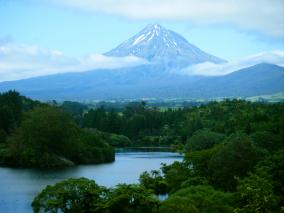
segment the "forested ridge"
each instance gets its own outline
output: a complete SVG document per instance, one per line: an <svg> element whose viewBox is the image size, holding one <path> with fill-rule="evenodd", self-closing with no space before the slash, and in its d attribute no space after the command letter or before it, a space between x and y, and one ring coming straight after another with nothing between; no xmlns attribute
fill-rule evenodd
<svg viewBox="0 0 284 213"><path fill-rule="evenodd" d="M1 162L14 162L13 156L22 156L21 162L29 162L37 152L44 153L53 156L63 156L73 162L82 163L92 163L94 156L98 156L95 150L102 154L105 148L136 146L170 146L184 154L183 162L176 162L170 165L162 165L161 169L142 173L140 177L140 183L135 185L122 184L112 188L107 188L97 185L94 181L83 178L79 179L69 179L46 188L35 197L32 205L34 212L134 212L237 212L282 212L284 207L284 107L283 103L270 104L237 100L226 100L219 102L211 102L203 105L177 109L161 109L157 107L150 107L144 102L131 103L122 110L99 108L90 109L84 105L74 102L66 102L62 104L54 103L50 105L35 102L20 96L15 92L8 92L0 95ZM39 133L45 136L40 138L56 137L58 144L50 144L45 140L31 140L37 137ZM154 195L168 194L168 198L162 202ZM62 126L65 132L63 137L57 127ZM64 148L71 143L77 144L79 148L72 145L69 150ZM18 103L22 103L21 108L17 108ZM110 156L108 152L101 156ZM71 151L74 147L80 152L76 151ZM45 128L51 131L40 131Z"/></svg>
<svg viewBox="0 0 284 213"><path fill-rule="evenodd" d="M79 128L72 116L67 112L58 107L51 106L47 104L32 100L22 96L18 93L14 91L10 91L5 93L0 94L0 164L5 166L24 167L47 168L70 166L77 164L83 164L109 162L114 161L114 148L107 143L108 138L100 136L96 130Z"/></svg>
<svg viewBox="0 0 284 213"><path fill-rule="evenodd" d="M212 134L218 138L217 135L223 139L235 133L243 133L250 136L262 134L271 139L275 138L283 137L283 103L278 103L272 104L256 102L250 102L235 99L233 100L226 100L219 102L211 102L201 105L182 108L169 109L147 106L146 102L134 102L127 105L122 111L118 111L114 108L105 110L104 106L79 113L73 113L79 125L85 128L93 128L105 132L123 135L129 138L134 146L145 145L152 146L180 146L188 149L188 140L204 136L210 137ZM278 142L271 143L276 147ZM69 106L70 113L72 111ZM190 138L195 135L197 136Z"/></svg>

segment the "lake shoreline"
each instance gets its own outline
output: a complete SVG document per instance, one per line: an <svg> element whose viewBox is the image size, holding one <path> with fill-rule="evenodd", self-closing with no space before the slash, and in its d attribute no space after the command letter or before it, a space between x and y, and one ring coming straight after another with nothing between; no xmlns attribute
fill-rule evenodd
<svg viewBox="0 0 284 213"><path fill-rule="evenodd" d="M182 156L177 153L171 152L124 152L115 154L116 161L110 163L106 163L94 165L78 165L71 167L60 169L40 169L18 168L0 167L0 175L2 178L0 185L1 189L0 194L0 212L11 213L27 213L32 212L31 203L35 195L48 185L52 185L63 180L70 178L76 178L85 177L96 181L100 185L108 187L113 187L118 184L121 183L133 184L138 183L138 179L141 173L145 171L149 171L159 169L162 163L170 164L177 160L182 161Z"/></svg>

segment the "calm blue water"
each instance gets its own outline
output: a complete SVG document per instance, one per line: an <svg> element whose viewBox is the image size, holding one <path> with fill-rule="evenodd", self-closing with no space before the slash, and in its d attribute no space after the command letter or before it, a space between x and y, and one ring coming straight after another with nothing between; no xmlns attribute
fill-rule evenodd
<svg viewBox="0 0 284 213"><path fill-rule="evenodd" d="M46 185L55 183L68 178L73 178L84 177L95 180L99 185L103 185L109 187L114 186L119 183L138 183L139 176L142 172L160 168L160 164L163 163L169 164L173 162L182 160L182 156L176 153L166 152L138 152L133 151L129 152L124 152L116 153L116 161L112 163L96 165L91 165L79 166L58 170L46 170L24 169L0 168L0 213L20 213L33 212L30 205L35 195L43 189Z"/></svg>

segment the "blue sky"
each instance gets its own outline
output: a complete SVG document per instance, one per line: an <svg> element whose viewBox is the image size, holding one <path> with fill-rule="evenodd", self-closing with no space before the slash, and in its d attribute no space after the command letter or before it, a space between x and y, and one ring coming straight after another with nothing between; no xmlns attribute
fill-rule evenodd
<svg viewBox="0 0 284 213"><path fill-rule="evenodd" d="M255 0L249 1L240 0L235 6L232 0L216 0L214 5L208 0L179 0L173 1L163 0L107 0L103 1L95 0L56 0L0 0L0 45L8 43L15 45L34 46L40 49L59 51L67 57L82 57L93 53L100 54L110 50L123 41L134 35L148 24L157 23L182 35L190 42L207 52L230 61L261 52L284 50L284 5L282 0L260 1ZM259 9L255 16L253 11L242 12L254 7ZM254 5L246 2L254 2ZM190 8L193 8L191 13Z"/></svg>

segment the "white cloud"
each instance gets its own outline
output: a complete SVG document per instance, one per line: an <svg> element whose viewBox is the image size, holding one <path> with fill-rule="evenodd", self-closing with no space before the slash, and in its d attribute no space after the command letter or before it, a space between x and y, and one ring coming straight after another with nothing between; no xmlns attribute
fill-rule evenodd
<svg viewBox="0 0 284 213"><path fill-rule="evenodd" d="M241 69L244 68L248 67L261 63L269 63L278 65L284 67L284 51L282 50L276 50L274 51L266 52L262 52L257 54L245 57L234 61L221 64L216 64L209 62L202 63L190 66L185 69L181 71L181 73L189 75L197 75L210 76L225 75Z"/></svg>
<svg viewBox="0 0 284 213"><path fill-rule="evenodd" d="M61 52L56 50L51 50L40 48L36 46L26 45L19 45L8 42L10 43L0 44L0 82L5 81L14 80L58 73L77 72L98 69L110 69L137 65L147 63L142 59L132 56L116 58L117 57L109 57L98 54L91 54L85 57L76 58L74 57L68 57Z"/></svg>
<svg viewBox="0 0 284 213"><path fill-rule="evenodd" d="M97 69L111 69L124 67L135 66L147 63L148 62L135 56L119 57L110 57L99 54L93 54L83 57L69 57L60 51L44 49L37 46L27 45L19 45L12 42L5 43L0 44L0 82L40 76L60 73L73 72L80 72ZM210 76L223 75L248 67L261 63L269 63L278 65L284 67L284 50L274 50L276 51L264 52L249 56L233 61L221 64L216 64L208 62L198 64L190 66L178 72L178 73L189 75L197 75Z"/></svg>
<svg viewBox="0 0 284 213"><path fill-rule="evenodd" d="M52 0L55 4L92 11L101 11L106 13L120 15L137 19L152 19L175 20L188 20L197 23L225 23L234 24L240 27L261 31L274 36L284 36L284 0L199 0L56 0Z"/></svg>

